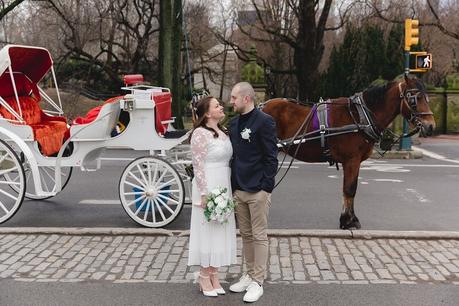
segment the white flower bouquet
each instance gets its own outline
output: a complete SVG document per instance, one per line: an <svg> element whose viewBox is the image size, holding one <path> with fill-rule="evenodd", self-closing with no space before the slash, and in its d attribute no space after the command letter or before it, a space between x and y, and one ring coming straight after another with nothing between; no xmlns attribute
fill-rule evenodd
<svg viewBox="0 0 459 306"><path fill-rule="evenodd" d="M220 223L226 223L232 212L233 212L236 205L233 199L227 195L227 188L218 187L211 191L207 196L207 202L206 206L204 210L204 216L208 222L212 221Z"/></svg>

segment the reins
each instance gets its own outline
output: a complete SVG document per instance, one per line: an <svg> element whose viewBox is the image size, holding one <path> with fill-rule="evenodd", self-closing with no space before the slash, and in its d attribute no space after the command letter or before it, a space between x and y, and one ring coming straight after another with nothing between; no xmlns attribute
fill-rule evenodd
<svg viewBox="0 0 459 306"><path fill-rule="evenodd" d="M312 111L310 111L301 125L293 137L294 140L299 135L297 134L303 133L301 137L302 141L307 134L303 132L309 125L311 121L312 117ZM282 181L285 177L289 171L298 152L301 145L298 145L293 156L290 157L292 157L290 162L286 170L280 180L275 184L274 188L276 188ZM284 152L284 157L280 165L277 170L276 175L279 173L281 168L282 168L286 158L288 154L287 153L290 149L294 142L292 141Z"/></svg>
<svg viewBox="0 0 459 306"><path fill-rule="evenodd" d="M383 129L395 137L390 146L382 153L378 152L382 156L391 148L393 144L397 142L402 138L410 137L419 132L422 128L422 124L418 117L422 115L432 115L432 112L418 112L417 109L418 95L423 93L427 101L429 100L423 91L417 88L413 89L402 89L402 84L407 82L399 82L398 84L400 101L400 114L403 114L403 106L406 106L410 114L409 120L415 127L409 132L398 135L393 132L389 129ZM277 170L276 175L279 174L280 170L283 166L288 152L293 145L298 145L285 172L273 188L275 188L281 183L289 171L299 151L301 145L307 141L318 139L321 136L310 136L318 133L318 131L305 132L311 121L313 112L311 110L307 115L293 137L279 141L278 146L283 149L284 156L282 161ZM363 129L361 125L355 123L355 124L338 128L328 128L328 130L333 132L326 136L328 137L351 133L361 132ZM370 121L371 128L378 128L374 124L374 122ZM382 132L377 139L373 139L376 141L381 141ZM269 100L259 106L261 108L269 102L271 101ZM372 111L367 108L366 109L372 117L373 115ZM319 103L335 104L332 102L322 102ZM349 108L349 112L353 118L352 113Z"/></svg>
<svg viewBox="0 0 459 306"><path fill-rule="evenodd" d="M393 144L397 143L403 138L407 138L412 136L419 132L422 128L422 124L417 116L428 115L433 115L433 112L417 112L417 103L418 95L422 93L428 102L427 96L418 89L402 89L402 84L407 82L399 82L398 85L400 101L400 114L403 114L403 105L406 106L410 113L410 118L407 120L415 126L411 131L398 135L388 128L384 130L393 136L394 136L394 140L391 141L389 146L382 153L378 152L382 157L388 151L389 151Z"/></svg>

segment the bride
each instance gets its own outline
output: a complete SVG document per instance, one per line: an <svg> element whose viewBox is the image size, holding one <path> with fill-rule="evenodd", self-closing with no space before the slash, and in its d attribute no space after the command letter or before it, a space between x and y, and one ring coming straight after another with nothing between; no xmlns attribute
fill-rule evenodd
<svg viewBox="0 0 459 306"><path fill-rule="evenodd" d="M207 195L215 188L219 187L226 188L228 197L232 196L229 164L232 154L232 145L226 131L219 123L224 117L223 106L214 98L209 96L198 101L195 111L198 118L195 123L191 138L192 163L195 175L192 184L192 207L190 233L188 265L200 265L200 271L196 273L195 278L205 296L215 296L226 293L219 283L218 268L236 263L236 234L234 213L231 214L226 223L208 222L204 216Z"/></svg>

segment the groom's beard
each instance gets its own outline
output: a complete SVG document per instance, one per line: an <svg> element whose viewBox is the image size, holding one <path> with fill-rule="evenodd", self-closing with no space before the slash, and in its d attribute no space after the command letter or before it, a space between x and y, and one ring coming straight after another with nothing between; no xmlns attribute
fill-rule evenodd
<svg viewBox="0 0 459 306"><path fill-rule="evenodd" d="M240 107L234 106L233 107L234 112L238 113L239 114L243 114L245 111L245 109Z"/></svg>

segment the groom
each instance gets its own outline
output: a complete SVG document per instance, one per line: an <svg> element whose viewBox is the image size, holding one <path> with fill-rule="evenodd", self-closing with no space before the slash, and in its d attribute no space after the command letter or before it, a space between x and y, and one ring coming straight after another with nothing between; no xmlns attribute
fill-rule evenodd
<svg viewBox="0 0 459 306"><path fill-rule="evenodd" d="M229 287L231 292L246 292L243 298L244 302L255 302L263 295L263 282L265 278L268 255L267 225L269 208L278 164L277 153L276 125L272 117L254 107L255 93L253 87L248 82L241 82L234 86L231 93L231 103L234 109L239 115L232 119L229 126L230 136L233 148L233 157L231 165L232 171L231 175L232 179L233 196L237 204L236 209L236 214L243 243L243 252L248 274L242 276L238 282Z"/></svg>

